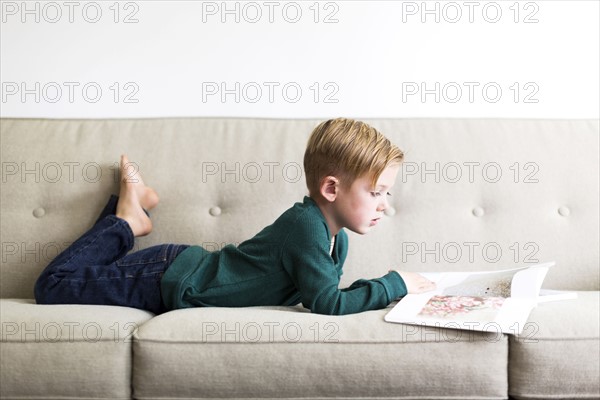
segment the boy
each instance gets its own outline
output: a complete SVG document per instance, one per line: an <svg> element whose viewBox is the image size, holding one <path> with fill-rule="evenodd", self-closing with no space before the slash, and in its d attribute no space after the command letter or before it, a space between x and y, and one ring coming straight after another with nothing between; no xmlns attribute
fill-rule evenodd
<svg viewBox="0 0 600 400"><path fill-rule="evenodd" d="M388 204L386 196L393 185L404 154L378 131L362 122L339 118L320 123L312 133L303 159L309 195L282 214L274 223L237 247L229 245L216 252L209 252L201 247L169 244L155 246L127 255L133 245L134 237L146 235L152 231L152 223L145 211L154 208L159 200L153 189L145 185L136 171L128 175L128 158L122 155L120 194L118 201L114 195L95 225L54 260L42 273L35 286L36 301L43 304L73 303L123 305L160 313L173 309L201 306L239 307L263 305L280 305L289 306L301 303L315 313L341 315L385 307L398 297L434 289L434 283L415 273L391 271L379 279L355 281L348 289L337 289L348 248L348 239L343 227L361 234L369 232L378 222Z"/></svg>

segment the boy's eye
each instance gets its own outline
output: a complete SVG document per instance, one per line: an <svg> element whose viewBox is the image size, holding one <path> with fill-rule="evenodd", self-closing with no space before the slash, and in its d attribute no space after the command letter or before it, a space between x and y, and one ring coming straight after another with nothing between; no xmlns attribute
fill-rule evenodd
<svg viewBox="0 0 600 400"><path fill-rule="evenodd" d="M375 197L380 196L383 194L380 192L371 192L371 195ZM388 196L391 196L391 193L390 192L386 192L387 197Z"/></svg>

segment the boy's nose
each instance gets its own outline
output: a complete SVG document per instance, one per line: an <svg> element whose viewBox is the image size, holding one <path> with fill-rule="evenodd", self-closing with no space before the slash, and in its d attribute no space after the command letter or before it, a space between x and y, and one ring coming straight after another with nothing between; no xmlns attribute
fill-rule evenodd
<svg viewBox="0 0 600 400"><path fill-rule="evenodd" d="M379 204L377 208L377 211L383 211L389 207L389 202L388 204L387 196L382 196L382 199Z"/></svg>

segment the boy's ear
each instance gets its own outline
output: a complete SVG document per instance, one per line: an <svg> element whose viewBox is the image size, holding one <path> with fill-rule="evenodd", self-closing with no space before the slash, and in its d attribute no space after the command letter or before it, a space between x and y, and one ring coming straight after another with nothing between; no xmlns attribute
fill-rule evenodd
<svg viewBox="0 0 600 400"><path fill-rule="evenodd" d="M332 202L336 199L338 193L339 183L339 179L333 176L327 176L321 180L320 188L320 192L321 196L327 200L327 201Z"/></svg>

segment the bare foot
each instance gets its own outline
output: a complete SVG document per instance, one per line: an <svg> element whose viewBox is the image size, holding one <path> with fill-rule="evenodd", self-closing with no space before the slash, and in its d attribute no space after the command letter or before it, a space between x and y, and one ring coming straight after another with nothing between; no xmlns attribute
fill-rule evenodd
<svg viewBox="0 0 600 400"><path fill-rule="evenodd" d="M123 155L121 159L121 168L120 172L121 180L133 183L141 206L146 210L150 210L158 204L159 198L156 192L150 187L146 186L139 173L139 166L133 162L129 162L127 156Z"/></svg>
<svg viewBox="0 0 600 400"><path fill-rule="evenodd" d="M138 171L136 166L128 161L127 155L121 155L120 173L121 174L119 200L117 206L116 216L127 221L135 237L147 235L152 231L152 222L144 211L144 208L149 209L153 208L158 202L158 197L155 191L144 184Z"/></svg>

